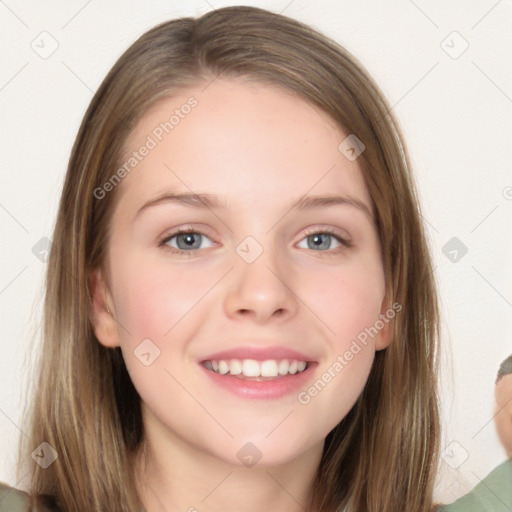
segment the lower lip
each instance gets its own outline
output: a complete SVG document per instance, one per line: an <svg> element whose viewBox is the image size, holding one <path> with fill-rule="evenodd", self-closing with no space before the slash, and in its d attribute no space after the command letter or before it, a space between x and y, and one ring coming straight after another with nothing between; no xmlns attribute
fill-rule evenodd
<svg viewBox="0 0 512 512"><path fill-rule="evenodd" d="M198 364L211 380L217 385L242 398L257 399L276 399L297 391L306 384L311 377L318 363L314 362L309 364L305 370L300 373L291 374L271 380L258 381L252 380L246 380L229 374L221 375L208 369L201 364Z"/></svg>

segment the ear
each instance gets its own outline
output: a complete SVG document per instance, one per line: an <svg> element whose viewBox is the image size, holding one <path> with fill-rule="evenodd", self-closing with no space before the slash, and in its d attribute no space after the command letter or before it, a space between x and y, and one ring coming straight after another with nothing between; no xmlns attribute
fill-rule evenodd
<svg viewBox="0 0 512 512"><path fill-rule="evenodd" d="M92 303L90 309L91 314L90 319L96 337L101 344L107 347L112 348L119 346L119 338L112 297L108 288L102 269L95 269L89 273L89 282L91 293L91 299Z"/></svg>
<svg viewBox="0 0 512 512"><path fill-rule="evenodd" d="M394 330L394 317L401 311L402 307L398 302L391 304L391 299L387 293L383 300L381 308L381 313L375 325L380 329L378 335L375 339L375 350L377 351L387 348L391 343Z"/></svg>

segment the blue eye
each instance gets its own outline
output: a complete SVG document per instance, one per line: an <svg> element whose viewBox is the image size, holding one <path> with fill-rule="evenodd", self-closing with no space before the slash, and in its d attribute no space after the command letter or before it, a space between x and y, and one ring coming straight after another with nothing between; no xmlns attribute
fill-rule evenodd
<svg viewBox="0 0 512 512"><path fill-rule="evenodd" d="M182 253L186 252L193 255L200 247L202 238L207 238L206 235L200 232L191 230L178 230L160 241L159 246L167 246L166 248L170 250L174 253ZM177 247L168 244L174 239L176 239Z"/></svg>
<svg viewBox="0 0 512 512"><path fill-rule="evenodd" d="M307 248L317 251L323 249L332 250L331 244L333 240L337 242L340 246L346 245L346 241L337 235L329 231L322 230L324 231L315 231L312 233L307 234L304 238L307 242Z"/></svg>
<svg viewBox="0 0 512 512"><path fill-rule="evenodd" d="M189 229L180 229L160 240L159 246L175 254L184 255L194 255L201 249L205 249L200 247L203 239L209 239L209 237L200 231ZM303 239L307 241L307 247L301 247L318 252L324 252L330 254L336 253L345 248L349 248L353 246L352 242L342 237L336 232L329 228L317 229L306 233ZM337 248L331 248L333 239L339 244ZM175 238L175 243L171 243Z"/></svg>

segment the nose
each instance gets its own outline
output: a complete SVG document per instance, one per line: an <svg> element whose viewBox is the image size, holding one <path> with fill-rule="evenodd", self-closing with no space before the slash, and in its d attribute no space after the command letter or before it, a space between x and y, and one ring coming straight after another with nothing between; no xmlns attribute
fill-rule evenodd
<svg viewBox="0 0 512 512"><path fill-rule="evenodd" d="M234 269L230 273L230 279L228 291L225 297L225 312L231 318L236 319L249 318L255 323L264 324L274 317L282 321L288 320L296 315L298 304L297 292L294 288L293 273L285 261L278 261L279 257L276 252L269 249L264 249L261 255L253 262L249 263L237 255Z"/></svg>

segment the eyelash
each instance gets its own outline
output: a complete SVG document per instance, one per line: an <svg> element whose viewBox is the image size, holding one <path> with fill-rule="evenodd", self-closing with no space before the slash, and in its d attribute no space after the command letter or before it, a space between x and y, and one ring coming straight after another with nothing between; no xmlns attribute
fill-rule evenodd
<svg viewBox="0 0 512 512"><path fill-rule="evenodd" d="M177 249L166 244L173 238L181 234L198 234L210 238L206 234L201 231L196 229L183 228L179 229L159 240L158 246L174 254L191 256L204 249L196 249L188 251ZM337 232L330 228L324 227L326 228L315 228L306 231L303 238L317 234L327 234L335 238L343 246L337 249L324 251L313 251L316 252L324 253L329 256L334 256L340 252L341 249L353 247L353 242L340 236Z"/></svg>

